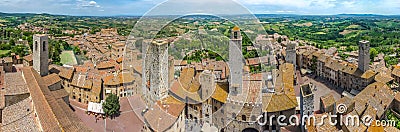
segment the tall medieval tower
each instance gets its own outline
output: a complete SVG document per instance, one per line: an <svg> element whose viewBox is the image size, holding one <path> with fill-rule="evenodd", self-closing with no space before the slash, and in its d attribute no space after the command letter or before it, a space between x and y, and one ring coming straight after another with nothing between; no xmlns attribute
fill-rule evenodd
<svg viewBox="0 0 400 132"><path fill-rule="evenodd" d="M34 35L33 36L33 51L32 49L33 55L33 68L42 76L46 76L48 73L48 67L49 61L48 63L49 58L48 43L48 36L46 35L42 35L36 34Z"/></svg>
<svg viewBox="0 0 400 132"><path fill-rule="evenodd" d="M365 72L369 69L370 57L370 51L369 53L370 47L370 42L365 40L361 40L363 41L359 41L359 50L358 63L358 67L361 71Z"/></svg>
<svg viewBox="0 0 400 132"><path fill-rule="evenodd" d="M169 71L168 66L169 68L168 61L169 63L168 52L168 42L163 40L156 40L146 46L147 50L145 52L145 59L144 76L143 74L145 80L144 81L146 84L146 88L149 93L146 94L147 98L146 100L156 101L163 98L167 97L169 84L168 82L169 78ZM153 102L148 102L151 103Z"/></svg>
<svg viewBox="0 0 400 132"><path fill-rule="evenodd" d="M232 29L231 33L229 47L229 59L228 63L230 67L230 81L229 79L230 85L230 90L234 95L241 94L242 92L242 82L243 68L242 42L242 38L240 30L240 28L236 26Z"/></svg>
<svg viewBox="0 0 400 132"><path fill-rule="evenodd" d="M296 45L298 45L294 42L291 42L287 45L286 50L286 57L285 59L287 63L290 63L294 65L296 69Z"/></svg>

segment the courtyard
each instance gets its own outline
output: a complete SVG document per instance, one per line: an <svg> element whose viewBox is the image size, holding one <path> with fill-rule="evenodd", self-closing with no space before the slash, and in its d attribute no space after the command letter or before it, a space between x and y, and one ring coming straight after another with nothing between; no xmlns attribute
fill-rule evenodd
<svg viewBox="0 0 400 132"><path fill-rule="evenodd" d="M144 124L142 119L135 113L136 108L132 107L131 105L131 101L134 100L132 97L122 97L124 98L120 98L120 114L116 117L112 119L109 118L96 120L95 116L86 114L87 106L86 104L80 103L72 99L70 99L70 103L73 108L76 115L83 121L86 126L94 130L94 132L122 132L126 131L135 132L140 132Z"/></svg>
<svg viewBox="0 0 400 132"><path fill-rule="evenodd" d="M330 93L334 96L335 100L335 101L341 98L341 95L343 91L344 90L340 88L331 84L323 79L319 77L314 77L316 76L311 74L303 76L302 75L301 77L300 72L296 72L297 78L297 82L300 84L295 86L296 96L300 96L300 85L308 84L310 83L317 87L315 88L317 89L313 89L314 97L314 111L319 111L320 109L320 99L321 97Z"/></svg>

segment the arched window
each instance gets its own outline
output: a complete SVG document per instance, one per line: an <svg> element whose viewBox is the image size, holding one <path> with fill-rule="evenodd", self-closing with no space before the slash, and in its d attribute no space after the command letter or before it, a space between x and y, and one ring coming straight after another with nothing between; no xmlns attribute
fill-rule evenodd
<svg viewBox="0 0 400 132"><path fill-rule="evenodd" d="M38 44L36 40L35 42L35 50L39 49L38 48Z"/></svg>
<svg viewBox="0 0 400 132"><path fill-rule="evenodd" d="M46 43L47 42L43 41L43 51L46 51Z"/></svg>
<svg viewBox="0 0 400 132"><path fill-rule="evenodd" d="M238 32L234 32L234 39L237 39L238 37Z"/></svg>

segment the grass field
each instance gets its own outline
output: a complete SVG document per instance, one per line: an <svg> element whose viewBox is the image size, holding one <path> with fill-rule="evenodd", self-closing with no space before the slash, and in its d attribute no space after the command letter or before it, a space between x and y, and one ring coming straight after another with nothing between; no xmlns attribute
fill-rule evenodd
<svg viewBox="0 0 400 132"><path fill-rule="evenodd" d="M10 52L10 50L0 50L0 55L6 54Z"/></svg>
<svg viewBox="0 0 400 132"><path fill-rule="evenodd" d="M73 52L74 51L63 51L61 55L60 54L61 59L61 63L63 64L70 65L77 65L77 61Z"/></svg>

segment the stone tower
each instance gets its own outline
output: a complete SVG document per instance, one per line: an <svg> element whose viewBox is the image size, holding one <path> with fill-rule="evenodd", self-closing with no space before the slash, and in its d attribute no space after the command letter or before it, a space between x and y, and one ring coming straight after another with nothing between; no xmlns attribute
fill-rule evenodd
<svg viewBox="0 0 400 132"><path fill-rule="evenodd" d="M167 97L168 93L168 82L169 78L168 71L169 73L168 66L169 59L168 56L168 43L167 41L159 40L155 40L146 46L147 50L145 52L145 59L144 76L143 74L145 80L144 81L146 84L146 90L150 92L146 94L147 98L147 101L152 100L150 101L155 101ZM148 102L151 103L153 102Z"/></svg>
<svg viewBox="0 0 400 132"><path fill-rule="evenodd" d="M314 109L314 95L312 89L312 85L310 84L305 84L307 85L302 85L301 88L300 105L301 119L303 119L303 116L308 116L313 115ZM301 122L301 126L302 132L306 131L304 126L305 126L307 122Z"/></svg>
<svg viewBox="0 0 400 132"><path fill-rule="evenodd" d="M46 35L42 35L36 34L34 35L33 36L33 51L32 49L33 55L33 68L42 76L44 76L48 74L48 67L49 61L48 63L49 58L48 43L48 36Z"/></svg>
<svg viewBox="0 0 400 132"><path fill-rule="evenodd" d="M294 65L296 69L296 44L295 42L291 42L287 45L286 52L286 57L285 59L287 63L290 63Z"/></svg>
<svg viewBox="0 0 400 132"><path fill-rule="evenodd" d="M216 87L215 80L215 76L212 71L206 70L202 72L199 79L200 80L201 88L200 96L202 101L202 115L203 119L202 120L203 124L212 124L212 103L210 99L209 99L214 92Z"/></svg>
<svg viewBox="0 0 400 132"><path fill-rule="evenodd" d="M359 41L359 49L358 64L358 68L362 71L364 72L368 70L369 69L370 57L370 51L369 53L370 47L370 42L365 40L361 40L363 41Z"/></svg>
<svg viewBox="0 0 400 132"><path fill-rule="evenodd" d="M230 86L230 90L234 95L241 94L242 92L242 84L243 66L244 64L242 58L243 60L242 49L242 38L240 30L240 28L236 26L232 29L231 33L229 47L229 59L228 63L230 67L230 78L229 82Z"/></svg>

